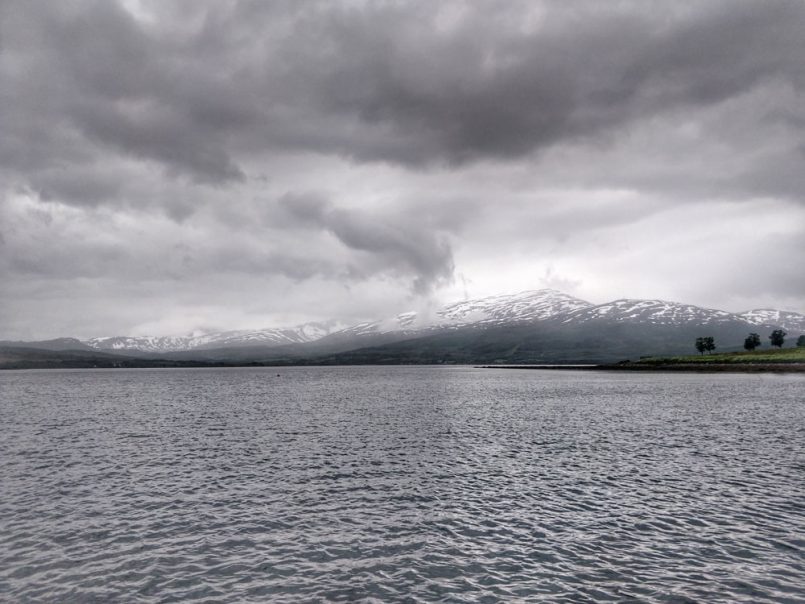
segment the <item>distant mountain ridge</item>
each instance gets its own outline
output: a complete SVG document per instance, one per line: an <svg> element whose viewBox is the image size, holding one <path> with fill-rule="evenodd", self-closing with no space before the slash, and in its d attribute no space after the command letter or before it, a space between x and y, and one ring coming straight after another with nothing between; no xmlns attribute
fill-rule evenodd
<svg viewBox="0 0 805 604"><path fill-rule="evenodd" d="M660 300L621 299L599 305L586 307L570 313L563 318L563 323L584 323L594 320L600 320L604 319L616 322L649 323L659 325L679 325L693 323L705 325L733 322L737 320L744 320L738 315L719 310Z"/></svg>
<svg viewBox="0 0 805 604"><path fill-rule="evenodd" d="M391 319L363 323L335 332L340 335L358 335L379 334L401 331L407 332L471 326L497 326L509 324L518 324L549 319L566 314L572 311L590 307L591 303L551 289L525 291L515 294L498 295L447 304L436 311L431 319L419 317L418 313L414 311L403 313Z"/></svg>
<svg viewBox="0 0 805 604"><path fill-rule="evenodd" d="M76 338L66 337L48 340L38 341L0 341L0 346L6 347L25 348L34 348L40 350L54 351L77 350L91 351L93 348Z"/></svg>
<svg viewBox="0 0 805 604"><path fill-rule="evenodd" d="M156 353L174 352L188 350L245 346L275 346L311 342L326 336L331 330L326 323L310 323L291 328L273 328L257 330L226 331L196 335L176 336L117 336L92 338L83 343L96 350L119 351L138 351Z"/></svg>
<svg viewBox="0 0 805 604"><path fill-rule="evenodd" d="M738 336L749 332L784 328L792 337L805 332L805 316L797 312L761 309L738 313L661 300L621 299L601 304L594 304L552 289L541 289L454 302L428 313L406 312L390 318L343 327L334 321L306 324L288 328L230 331L179 336L120 336L93 338L85 341L65 338L39 343L6 342L1 344L34 347L52 350L92 350L136 355L141 354L173 355L178 358L277 358L281 355L299 359L378 346L388 347L405 341L408 348L415 347L417 341L433 343L444 334L460 332L474 342L484 339L493 349L497 341L513 342L512 350L518 349L517 334L538 332L550 335L554 342L579 341L574 345L578 358L587 358L589 350L603 350L603 343L592 341L606 337L634 341L638 333L645 334L646 342L654 341L656 346L679 349L695 332L702 336L706 330L721 334L719 345L739 346ZM632 333L627 338L623 330L632 327ZM454 337L451 346L460 346Z"/></svg>
<svg viewBox="0 0 805 604"><path fill-rule="evenodd" d="M500 326L545 321L575 325L604 320L619 323L645 323L668 326L698 324L702 326L739 323L762 328L782 328L792 332L805 332L805 315L795 312L764 309L735 313L664 300L620 299L597 305L551 289L523 291L517 294L493 296L448 304L435 313L435 318L425 326L416 327L418 323L417 312L404 313L391 320L364 323L345 329L339 333L384 333L400 330L430 330L442 328L474 326Z"/></svg>

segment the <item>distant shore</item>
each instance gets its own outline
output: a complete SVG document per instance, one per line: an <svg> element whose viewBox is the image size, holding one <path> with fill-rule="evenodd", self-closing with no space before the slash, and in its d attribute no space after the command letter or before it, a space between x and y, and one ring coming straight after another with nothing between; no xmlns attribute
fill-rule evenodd
<svg viewBox="0 0 805 604"><path fill-rule="evenodd" d="M628 363L589 365L485 365L480 367L488 369L561 370L647 372L661 372L732 373L805 373L805 363L645 363L635 362Z"/></svg>
<svg viewBox="0 0 805 604"><path fill-rule="evenodd" d="M805 373L805 347L794 347L748 351L723 352L714 354L669 356L642 356L633 360L587 362L583 359L550 362L528 359L506 361L508 359L462 359L460 363L438 355L418 357L419 362L407 363L402 359L385 357L379 353L360 355L334 355L309 358L280 358L253 360L239 359L221 360L153 358L134 357L91 350L52 350L13 346L0 346L0 369L54 369L109 368L131 369L138 368L190 368L367 365L459 365L489 368L546 370L676 372L723 373Z"/></svg>
<svg viewBox="0 0 805 604"><path fill-rule="evenodd" d="M483 365L483 368L576 370L650 372L749 373L805 373L805 347L774 349L728 352L715 354L674 356L663 357L659 356L643 357L636 361L626 360L615 363L577 364L517 364Z"/></svg>

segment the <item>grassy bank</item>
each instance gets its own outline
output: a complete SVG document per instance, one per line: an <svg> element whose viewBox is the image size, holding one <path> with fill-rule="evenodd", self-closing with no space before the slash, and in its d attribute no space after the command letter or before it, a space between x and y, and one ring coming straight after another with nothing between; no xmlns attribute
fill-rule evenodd
<svg viewBox="0 0 805 604"><path fill-rule="evenodd" d="M674 356L666 357L645 357L636 362L625 361L618 364L599 366L603 369L627 370L668 371L721 372L788 372L805 373L805 348L786 348L770 350L758 350L751 352L736 352L716 354Z"/></svg>
<svg viewBox="0 0 805 604"><path fill-rule="evenodd" d="M642 364L659 364L692 363L701 364L760 363L764 364L773 363L805 363L805 348L785 348L781 349L772 349L714 354L708 354L702 355L698 354L681 356L641 358L637 363Z"/></svg>

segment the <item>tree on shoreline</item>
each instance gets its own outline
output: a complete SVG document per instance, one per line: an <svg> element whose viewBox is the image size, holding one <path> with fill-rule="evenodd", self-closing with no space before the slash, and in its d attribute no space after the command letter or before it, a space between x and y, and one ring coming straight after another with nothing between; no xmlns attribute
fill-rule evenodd
<svg viewBox="0 0 805 604"><path fill-rule="evenodd" d="M756 333L750 333L747 337L744 342L744 349L750 352L761 345L760 336Z"/></svg>
<svg viewBox="0 0 805 604"><path fill-rule="evenodd" d="M784 342L785 338L787 334L783 329L775 329L769 337L771 341L771 345L776 347L781 348Z"/></svg>
<svg viewBox="0 0 805 604"><path fill-rule="evenodd" d="M712 353L712 351L716 349L714 342L714 339L711 335L706 337L698 337L695 342L695 346L697 350L703 355L705 351Z"/></svg>

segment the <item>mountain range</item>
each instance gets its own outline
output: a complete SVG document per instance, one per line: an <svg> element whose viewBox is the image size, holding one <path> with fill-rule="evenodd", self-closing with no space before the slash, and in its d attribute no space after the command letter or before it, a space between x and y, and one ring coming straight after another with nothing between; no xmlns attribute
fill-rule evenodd
<svg viewBox="0 0 805 604"><path fill-rule="evenodd" d="M597 305L549 288L450 303L427 315L410 311L390 318L346 326L333 321L307 324L288 328L207 333L173 336L112 336L84 340L64 338L42 342L0 342L4 348L28 348L53 351L79 351L186 362L355 363L478 363L482 362L531 363L606 362L644 355L691 353L696 336L713 335L720 350L738 350L749 332L758 332L766 342L771 331L782 327L794 339L805 332L805 314L762 308L738 313L661 300L621 299Z"/></svg>

